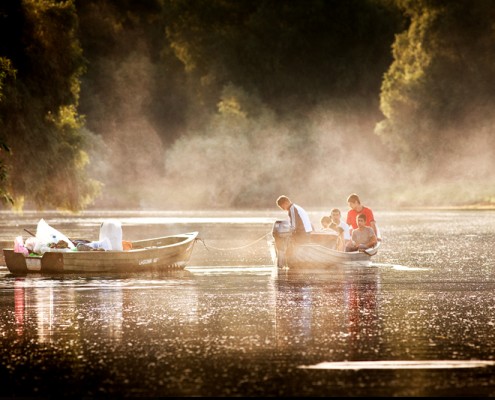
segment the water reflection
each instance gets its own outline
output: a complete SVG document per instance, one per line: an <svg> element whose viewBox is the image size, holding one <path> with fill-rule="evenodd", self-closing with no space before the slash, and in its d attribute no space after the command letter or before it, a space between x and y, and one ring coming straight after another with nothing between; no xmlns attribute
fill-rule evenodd
<svg viewBox="0 0 495 400"><path fill-rule="evenodd" d="M24 278L16 278L14 284L14 299L15 319L16 331L19 336L22 336L24 332L25 308L25 301Z"/></svg>
<svg viewBox="0 0 495 400"><path fill-rule="evenodd" d="M109 290L105 290L97 291L99 305L96 309L97 312L92 317L97 321L102 321L102 335L103 335L114 340L118 343L122 340L122 331L124 316L123 318L124 308L124 294L121 286L117 286Z"/></svg>
<svg viewBox="0 0 495 400"><path fill-rule="evenodd" d="M34 339L39 343L53 343L59 340L80 341L88 337L107 340L117 343L123 341L125 335L143 334L154 329L152 325L164 319L169 320L175 315L183 322L185 314L188 323L198 318L190 312L197 309L194 285L185 286L181 284L192 276L185 271L171 271L169 275L161 272L158 280L151 276L147 279L137 278L132 275L93 279L83 277L66 279L62 278L51 279L44 277L17 277L13 279L14 321L14 332L19 338ZM171 301L172 293L180 289L182 293L178 302ZM168 296L163 293L168 288L173 290ZM4 319L3 324L8 325L9 321ZM6 328L5 333L13 331ZM188 294L183 299L182 294Z"/></svg>
<svg viewBox="0 0 495 400"><path fill-rule="evenodd" d="M374 359L380 355L381 337L382 329L380 315L380 270L376 268L360 268L336 267L333 271L315 274L286 272L276 279L277 295L276 318L277 344L282 347L290 347L302 351L310 345L327 358L329 354L333 357L346 360L361 359Z"/></svg>
<svg viewBox="0 0 495 400"><path fill-rule="evenodd" d="M33 310L36 315L38 338L40 342L50 341L53 333L53 324L55 316L54 313L54 295L52 285L47 287L35 288L32 298L32 304L29 305L29 310Z"/></svg>
<svg viewBox="0 0 495 400"><path fill-rule="evenodd" d="M189 269L172 274L129 274L102 276L57 276L35 275L17 278L0 269L0 373L2 380L0 395L7 397L51 396L54 388L61 388L60 394L94 397L114 394L118 397L223 396L255 397L310 396L492 396L495 392L495 332L495 286L492 250L486 243L495 240L492 214L459 213L451 214L416 212L410 214L380 214L385 241L371 268L339 268L327 274L277 274L270 264L268 248L260 243L241 252L218 251L212 248L239 247L260 237L268 227L265 222L235 224L183 222L165 227L169 231L200 230L211 245L209 250L198 245ZM161 224L141 226L128 219L127 236L153 235L165 230ZM89 228L69 217L61 221L74 236L96 229L100 217L95 215ZM456 228L444 241L445 226ZM20 228L11 224L12 233Z"/></svg>
<svg viewBox="0 0 495 400"><path fill-rule="evenodd" d="M356 359L356 357L376 357L380 355L379 342L380 324L378 307L379 307L378 299L380 287L380 276L377 268L367 268L369 269L349 272L346 276L343 290L349 337L349 355L348 359Z"/></svg>
<svg viewBox="0 0 495 400"><path fill-rule="evenodd" d="M313 307L314 295L312 287L310 283L300 279L300 275L291 275L287 274L276 279L276 301L275 316L276 338L277 346L281 347L292 346L298 347L303 346L308 341L312 339L313 329L313 317L314 311Z"/></svg>
<svg viewBox="0 0 495 400"><path fill-rule="evenodd" d="M16 278L14 282L14 298L15 330L18 336L22 336L28 333L28 327L32 321L36 331L36 336L40 342L45 342L50 341L55 318L54 301L54 293L53 288L50 284L41 286L30 287L25 278Z"/></svg>

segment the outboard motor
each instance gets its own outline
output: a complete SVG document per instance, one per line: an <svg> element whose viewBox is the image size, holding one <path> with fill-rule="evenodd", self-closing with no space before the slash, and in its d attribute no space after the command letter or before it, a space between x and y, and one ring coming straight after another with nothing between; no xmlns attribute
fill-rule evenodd
<svg viewBox="0 0 495 400"><path fill-rule="evenodd" d="M272 232L275 244L275 249L277 257L277 267L282 268L286 266L286 255L288 248L291 236L290 221L286 220L278 220L274 222Z"/></svg>

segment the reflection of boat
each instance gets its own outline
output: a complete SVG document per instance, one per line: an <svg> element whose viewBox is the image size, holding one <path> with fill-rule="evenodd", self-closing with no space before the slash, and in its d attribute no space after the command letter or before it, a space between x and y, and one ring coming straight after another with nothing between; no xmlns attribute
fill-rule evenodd
<svg viewBox="0 0 495 400"><path fill-rule="evenodd" d="M361 251L348 252L340 251L335 249L338 239L338 235L333 233L313 232L310 237L310 240L306 243L295 243L291 238L289 221L279 220L274 223L272 232L273 240L270 244L271 246L271 253L274 264L281 268L287 267L291 269L303 270L308 269L315 270L332 268L337 265L346 266L369 266L371 263L371 257L376 254L381 242L380 240L375 247Z"/></svg>
<svg viewBox="0 0 495 400"><path fill-rule="evenodd" d="M17 253L12 249L3 249L5 262L10 272L16 274L25 274L31 272L125 272L136 272L144 270L184 268L189 260L195 243L197 239L198 232L187 233L130 242L132 246L131 250L119 251L47 251L41 256L30 256L26 257L21 253Z"/></svg>

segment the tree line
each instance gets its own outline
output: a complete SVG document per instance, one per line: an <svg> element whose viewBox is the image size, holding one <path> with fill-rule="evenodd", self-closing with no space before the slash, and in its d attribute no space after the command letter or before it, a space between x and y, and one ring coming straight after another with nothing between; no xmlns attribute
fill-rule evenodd
<svg viewBox="0 0 495 400"><path fill-rule="evenodd" d="M376 153L381 165L371 180L375 182L393 166L396 181L412 174L418 183L434 180L430 172L433 165L452 180L459 176L441 159L478 151L459 144L474 136L493 146L490 122L494 87L494 31L492 25L495 7L490 0L311 0L307 1L247 0L224 1L216 0L4 0L0 5L0 194L5 207L53 208L77 211L93 206L133 207L162 204L168 207L212 205L226 207L265 206L290 185L305 195L305 185L324 186L329 178L322 166L315 166L308 181L307 163L331 153L335 162L358 158L351 150ZM334 181L344 194L350 180L372 196L374 188L359 173L350 172ZM327 196L323 190L304 199L317 204Z"/></svg>

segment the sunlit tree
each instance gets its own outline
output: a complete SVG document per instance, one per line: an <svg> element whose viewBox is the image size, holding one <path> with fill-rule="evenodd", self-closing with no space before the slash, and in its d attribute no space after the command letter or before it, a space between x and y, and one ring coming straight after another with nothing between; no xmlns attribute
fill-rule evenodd
<svg viewBox="0 0 495 400"><path fill-rule="evenodd" d="M495 4L487 0L467 1L417 0L411 1L397 1L411 21L408 29L397 36L393 46L394 61L384 77L381 93L381 109L386 118L377 125L376 131L397 153L405 163L421 164L427 167L434 163L437 169L442 155L453 156L459 153L458 147L464 148L468 137L483 128L495 104L495 29L493 23L495 19Z"/></svg>
<svg viewBox="0 0 495 400"><path fill-rule="evenodd" d="M75 211L82 209L92 202L99 189L98 182L88 177L85 170L88 163L88 156L85 150L85 137L82 132L83 120L77 111L79 92L79 79L84 69L82 53L77 37L77 18L72 1L38 0L9 1L1 2L0 9L2 16L2 43L0 47L0 55L8 58L16 78L7 80L2 88L3 97L0 106L0 126L3 144L11 150L11 155L1 158L5 168L2 172L5 193L11 195L17 209L21 209L27 204L41 209L56 208Z"/></svg>
<svg viewBox="0 0 495 400"><path fill-rule="evenodd" d="M389 46L402 23L401 16L391 2L375 0L282 1L264 0L206 1L169 0L165 2L168 17L167 32L171 47L182 62L190 78L195 82L196 94L201 97L198 101L202 106L214 110L224 86L232 83L250 92L258 94L267 105L282 113L291 113L295 109L310 109L320 102L329 100L346 101L365 98L369 101L376 101L383 73L392 61Z"/></svg>
<svg viewBox="0 0 495 400"><path fill-rule="evenodd" d="M14 203L12 198L8 190L8 180L9 176L7 167L5 161L7 158L11 156L11 152L6 142L5 134L0 133L0 201L4 204L8 204L13 205ZM0 56L0 109L5 99L4 89L7 79L14 77L15 73L11 66L10 60ZM0 126L2 126L2 116L0 113Z"/></svg>

